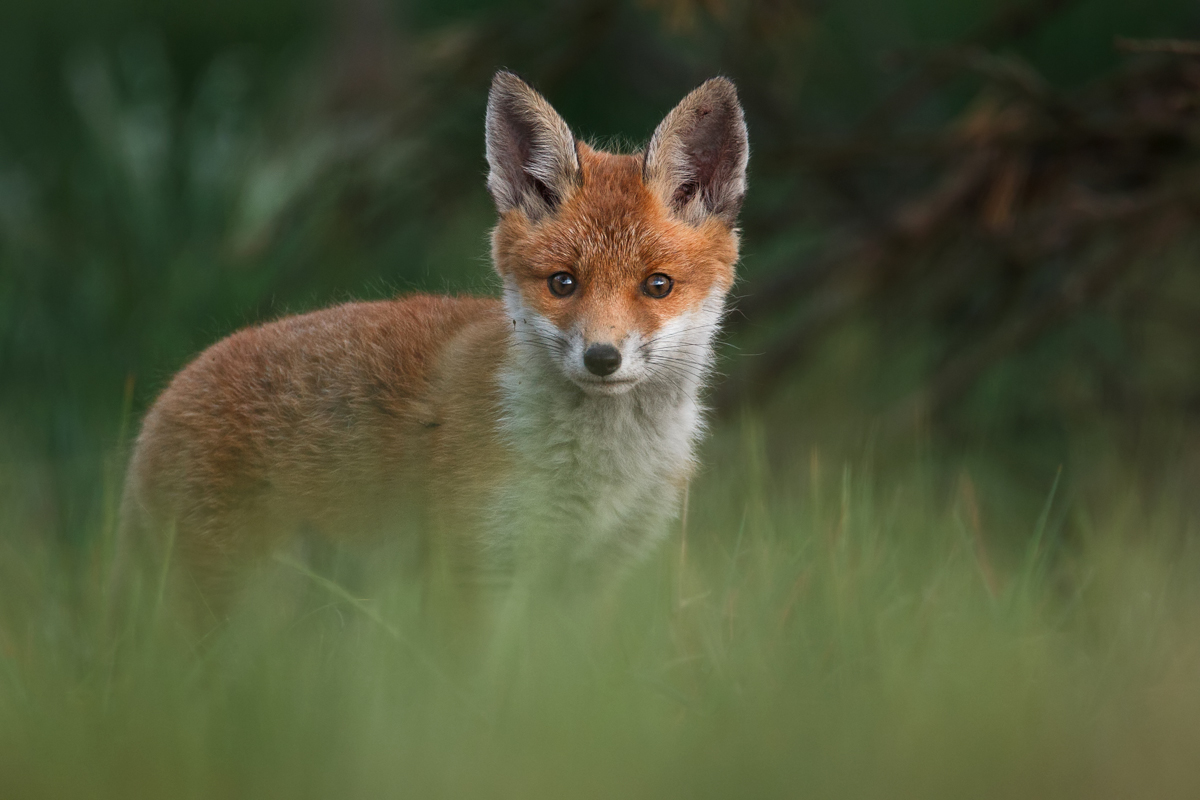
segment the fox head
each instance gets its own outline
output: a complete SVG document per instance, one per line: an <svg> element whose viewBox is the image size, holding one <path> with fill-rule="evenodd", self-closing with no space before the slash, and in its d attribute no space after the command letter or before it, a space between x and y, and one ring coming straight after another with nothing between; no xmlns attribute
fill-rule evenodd
<svg viewBox="0 0 1200 800"><path fill-rule="evenodd" d="M621 394L642 383L694 389L705 377L712 359L712 344L733 279L738 250L736 219L746 188L747 132L734 84L716 77L693 91L662 121L642 154L618 155L596 150L577 140L563 120L542 96L512 73L500 72L493 79L486 119L488 186L500 215L492 237L493 260L504 286L504 297L523 356L547 365L588 394Z"/></svg>

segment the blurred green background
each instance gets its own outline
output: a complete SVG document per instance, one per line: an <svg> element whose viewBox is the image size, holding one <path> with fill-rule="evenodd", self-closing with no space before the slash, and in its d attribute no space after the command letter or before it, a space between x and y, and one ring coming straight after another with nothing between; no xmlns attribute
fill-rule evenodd
<svg viewBox="0 0 1200 800"><path fill-rule="evenodd" d="M715 398L724 419L746 407L774 409L775 459L919 436L956 458L978 458L1039 496L1062 463L1076 486L1104 459L1175 477L1193 461L1192 422L1200 405L1195 316L1200 304L1186 182L1194 156L1195 60L1187 55L1122 53L1114 38L1185 37L1200 25L1198 7L1184 0L972 3L938 0L739 3L733 0L523 3L254 2L7 1L0 14L0 451L38 530L70 538L104 501L97 470L170 375L204 346L241 325L350 298L384 297L411 290L492 292L485 237L493 215L483 184L482 113L490 76L500 66L520 72L544 92L583 138L618 147L637 147L682 94L713 73L729 74L740 86L752 135L751 190L743 217L744 253L722 384ZM1097 286L1072 287L1114 248L1125 262ZM1157 199L1166 186L1178 203L1107 216L1095 211ZM1152 242L1137 240L1167 210L1182 219Z"/></svg>
<svg viewBox="0 0 1200 800"><path fill-rule="evenodd" d="M1200 715L1197 484L1200 479L1200 301L1196 223L1200 199L1200 7L1192 0L893 0L553 2L6 0L0 6L0 795L18 797L511 796L1196 797ZM214 340L244 325L334 302L414 291L495 292L486 243L494 212L484 188L483 114L490 77L501 66L519 72L547 96L582 139L633 151L684 93L716 73L737 81L753 146L740 273L712 398L714 421L691 497L690 527L620 589L576 608L552 597L500 620L477 652L425 618L419 584L396 578L387 559L356 594L292 564L258 588L245 613L197 646L160 615L161 597L143 596L144 628L111 632L101 620L124 457L140 416L176 370ZM288 579L310 587L297 613Z"/></svg>
<svg viewBox="0 0 1200 800"><path fill-rule="evenodd" d="M482 179L482 111L492 71L508 66L541 88L583 139L626 148L639 145L682 94L714 73L729 74L741 90L752 135L751 188L743 217L744 256L722 386L715 399L726 418L747 404L775 409L780 459L821 447L861 447L881 429L919 432L958 457L978 456L1040 495L1060 464L1112 456L1174 475L1192 461L1190 429L1200 399L1194 318L1200 290L1189 268L1194 240L1186 218L1154 245L1134 240L1160 209L1077 225L1068 212L1084 205L1135 203L1186 175L1194 155L1194 108L1176 97L1196 88L1190 56L1122 53L1114 38L1185 37L1200 24L1195 4L1183 0L1040 2L738 2L730 0L492 4L485 2L78 2L9 0L0 13L0 445L39 528L67 536L103 502L97 471L140 412L188 357L240 325L353 297L381 297L411 290L491 291L485 236L493 217ZM1072 308L1045 309L1106 252L1123 247L1127 266ZM1126 131L1166 113L1165 130Z"/></svg>

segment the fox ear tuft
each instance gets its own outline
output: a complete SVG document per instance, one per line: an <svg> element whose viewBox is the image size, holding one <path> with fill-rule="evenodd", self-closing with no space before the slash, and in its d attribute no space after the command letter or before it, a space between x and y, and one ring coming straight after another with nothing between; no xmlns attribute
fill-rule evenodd
<svg viewBox="0 0 1200 800"><path fill-rule="evenodd" d="M681 218L692 224L698 224L713 215L733 227L746 190L746 171L748 160L748 136L743 113L734 84L721 76L709 80L686 96L667 116L655 131L644 156L643 177L648 186Z"/></svg>
<svg viewBox="0 0 1200 800"><path fill-rule="evenodd" d="M486 183L500 213L520 208L533 220L554 211L579 182L580 172L574 137L565 122L542 96L514 74L502 70L495 75L490 92L486 120L486 153L490 170Z"/></svg>

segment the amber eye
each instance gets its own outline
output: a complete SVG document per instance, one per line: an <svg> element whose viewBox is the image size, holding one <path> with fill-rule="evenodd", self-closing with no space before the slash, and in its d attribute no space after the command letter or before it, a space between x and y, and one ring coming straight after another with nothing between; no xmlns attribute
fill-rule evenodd
<svg viewBox="0 0 1200 800"><path fill-rule="evenodd" d="M571 274L564 272L554 273L549 279L548 283L551 293L560 297L564 297L568 296L574 292L576 288L576 280Z"/></svg>
<svg viewBox="0 0 1200 800"><path fill-rule="evenodd" d="M656 299L660 299L667 296L671 291L673 287L673 279L662 273L655 273L650 276L643 282L642 287L645 294Z"/></svg>

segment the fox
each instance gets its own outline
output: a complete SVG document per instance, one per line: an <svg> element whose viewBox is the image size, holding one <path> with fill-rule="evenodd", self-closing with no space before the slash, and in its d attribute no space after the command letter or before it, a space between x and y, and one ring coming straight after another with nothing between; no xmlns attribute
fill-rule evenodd
<svg viewBox="0 0 1200 800"><path fill-rule="evenodd" d="M716 343L740 250L737 217L747 188L748 132L734 83L713 77L687 95L659 124L645 148L634 154L609 153L580 141L543 96L510 71L493 77L485 115L486 185L497 211L490 256L500 284L500 297L409 295L386 301L352 302L244 328L210 346L175 375L146 413L133 446L120 511L121 539L151 542L214 607L233 592L247 565L265 559L303 531L333 540L360 535L416 537L420 552L443 552L462 576L505 575L527 562L569 571L576 564L635 564L652 552L678 518L705 428L704 390L713 372Z"/></svg>

